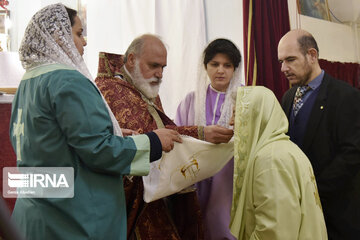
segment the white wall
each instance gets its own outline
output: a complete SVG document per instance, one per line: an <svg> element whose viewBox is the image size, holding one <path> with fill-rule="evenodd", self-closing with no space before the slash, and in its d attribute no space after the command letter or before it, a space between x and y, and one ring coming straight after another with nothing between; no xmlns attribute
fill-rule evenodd
<svg viewBox="0 0 360 240"><path fill-rule="evenodd" d="M41 8L41 1L31 1L31 5L28 0L18 0L16 1L9 1L10 18L12 23L12 26L10 30L10 34L11 38L10 37L11 45L10 50L13 51L18 51L19 47L27 25L33 15L37 11Z"/></svg>
<svg viewBox="0 0 360 240"><path fill-rule="evenodd" d="M10 10L10 15L12 23L12 26L10 30L11 40L10 38L11 44L11 51L17 51L21 43L23 35L25 31L27 25L33 15L40 9L48 5L53 4L60 2L71 8L77 9L77 1L71 0L31 0L33 1L25 0L18 0L14 1L9 1L9 5L8 9Z"/></svg>
<svg viewBox="0 0 360 240"><path fill-rule="evenodd" d="M243 59L244 55L243 42L243 5L242 0L221 0L223 1L215 0L205 0L206 19L207 29L207 37L208 43L217 38L226 38L232 41L236 44L240 51L242 56L242 60L241 64L242 68L244 63ZM242 71L242 83L245 84L244 75L244 71Z"/></svg>
<svg viewBox="0 0 360 240"><path fill-rule="evenodd" d="M207 28L207 38L209 42L217 38L227 38L233 41L239 48L243 56L243 26L242 1L230 0L224 0L220 1L216 0L206 0L205 3L206 14Z"/></svg>
<svg viewBox="0 0 360 240"><path fill-rule="evenodd" d="M359 48L358 30L357 26L353 26L327 21L298 14L296 7L296 0L288 0L289 10L291 29L295 29L300 28L309 31L315 38L319 46L320 58L331 61L348 62L360 62L359 55Z"/></svg>
<svg viewBox="0 0 360 240"><path fill-rule="evenodd" d="M128 46L134 38L143 33L154 33L155 24L153 16L155 12L154 5L154 0L137 0L135 5L139 5L140 1L142 8L138 10L131 1L106 0L106 4L100 4L96 1L88 1L87 8L87 36L88 44L85 49L85 53L84 57L90 72L94 78L96 77L98 65L98 54L100 51L120 54L124 54ZM140 19L146 19L149 21L143 22L136 21L136 13L140 15ZM140 24L126 24L129 22L137 22Z"/></svg>

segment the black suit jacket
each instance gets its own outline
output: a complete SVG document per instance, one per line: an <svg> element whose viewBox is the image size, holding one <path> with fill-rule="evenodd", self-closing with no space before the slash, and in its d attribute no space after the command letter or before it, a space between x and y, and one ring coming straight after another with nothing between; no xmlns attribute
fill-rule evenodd
<svg viewBox="0 0 360 240"><path fill-rule="evenodd" d="M360 91L354 88L342 81L336 79L325 73L323 80L320 86L319 92L311 111L304 135L302 151L307 155L311 162L313 167L322 204L327 227L328 231L329 239L360 239ZM282 106L289 120L290 118L291 109L296 89L294 86L284 94L282 101Z"/></svg>

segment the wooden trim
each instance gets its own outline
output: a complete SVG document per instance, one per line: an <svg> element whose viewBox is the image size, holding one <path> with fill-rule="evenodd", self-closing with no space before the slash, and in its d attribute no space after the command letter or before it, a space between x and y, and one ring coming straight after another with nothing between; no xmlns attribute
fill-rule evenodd
<svg viewBox="0 0 360 240"><path fill-rule="evenodd" d="M15 94L17 89L18 88L0 88L0 91L3 92L7 93L8 94Z"/></svg>

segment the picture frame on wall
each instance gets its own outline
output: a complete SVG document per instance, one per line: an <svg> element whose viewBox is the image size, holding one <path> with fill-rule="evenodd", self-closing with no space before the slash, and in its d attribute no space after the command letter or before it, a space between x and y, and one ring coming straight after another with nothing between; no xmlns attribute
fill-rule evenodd
<svg viewBox="0 0 360 240"><path fill-rule="evenodd" d="M297 6L299 14L324 20L330 21L330 13L327 0L297 0Z"/></svg>

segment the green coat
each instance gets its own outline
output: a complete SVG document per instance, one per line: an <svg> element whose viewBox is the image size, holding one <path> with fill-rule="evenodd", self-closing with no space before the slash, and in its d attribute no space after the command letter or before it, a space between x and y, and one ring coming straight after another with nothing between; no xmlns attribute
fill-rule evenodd
<svg viewBox="0 0 360 240"><path fill-rule="evenodd" d="M101 96L95 86L79 72L62 65L53 64L36 68L26 72L16 94L13 102L10 129L11 142L17 155L17 166L22 167L74 167L74 198L18 198L13 213L13 218L26 239L126 239L126 212L125 199L122 178L123 174L142 175L147 175L149 170L150 146L149 138L145 135L124 138L113 135L113 129L111 120ZM23 132L15 131L18 123L23 124Z"/></svg>

